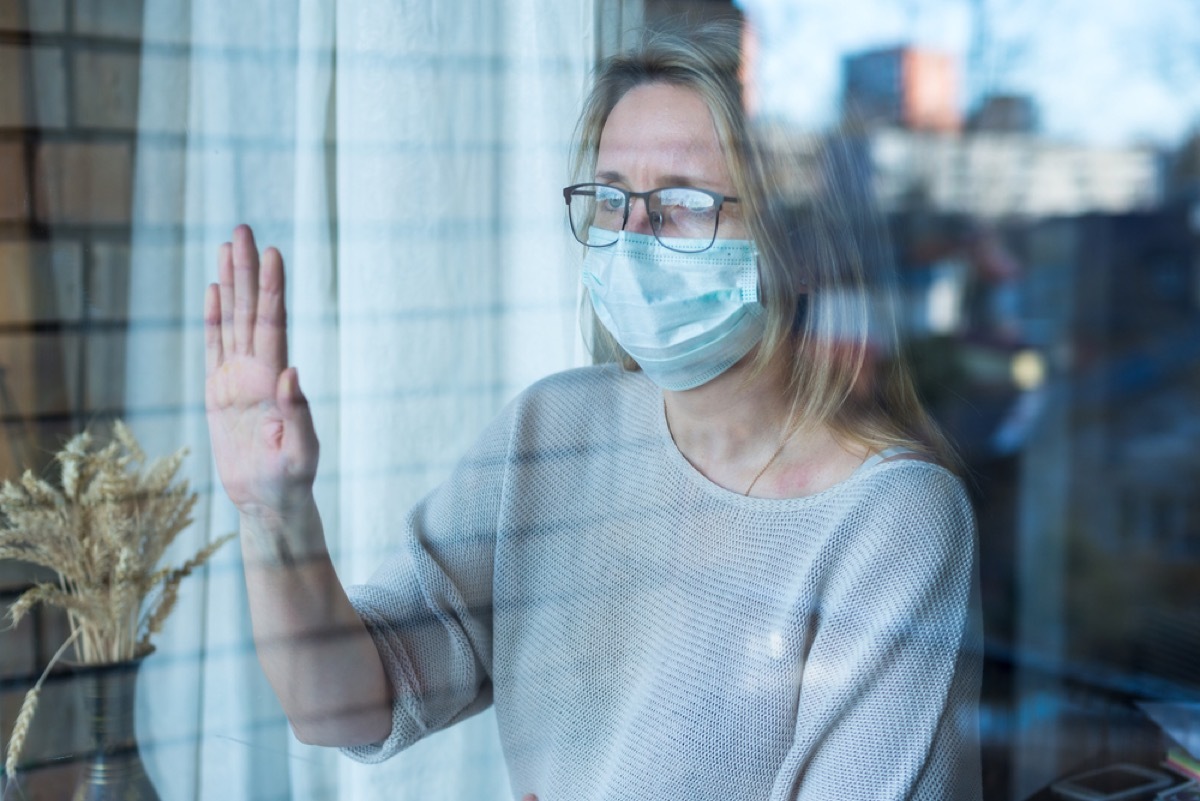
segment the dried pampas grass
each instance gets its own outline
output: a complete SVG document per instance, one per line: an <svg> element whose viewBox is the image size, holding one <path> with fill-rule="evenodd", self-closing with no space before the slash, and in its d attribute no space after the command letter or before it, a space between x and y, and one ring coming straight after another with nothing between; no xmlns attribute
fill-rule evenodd
<svg viewBox="0 0 1200 801"><path fill-rule="evenodd" d="M61 471L58 487L27 472L18 483L6 481L0 488L0 558L24 561L56 571L59 581L38 584L21 595L8 609L7 616L14 627L39 603L59 607L67 611L72 635L46 667L47 673L71 642L79 663L100 664L129 660L150 650L150 638L159 631L177 601L180 583L236 535L232 533L214 540L177 568L159 568L158 563L179 534L190 525L197 496L184 480L175 481L187 449L150 463L129 428L119 421L114 424L112 441L96 449L88 432L74 436L56 456ZM23 737L35 710L41 680L27 695L10 739L6 769L11 775Z"/></svg>

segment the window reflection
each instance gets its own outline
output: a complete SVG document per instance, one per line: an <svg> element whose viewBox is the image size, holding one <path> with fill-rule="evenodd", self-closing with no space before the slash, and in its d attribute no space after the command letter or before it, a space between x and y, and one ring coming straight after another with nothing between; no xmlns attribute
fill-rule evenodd
<svg viewBox="0 0 1200 801"><path fill-rule="evenodd" d="M835 11L807 12L765 0L597 2L532 35L537 49L505 49L506 32L532 29L539 10L499 3L456 41L426 35L456 24L430 9L416 33L367 3L352 19L290 11L268 21L243 10L236 27L177 3L23 0L0 7L0 479L53 470L49 456L75 431L126 417L161 450L193 445L193 483L208 499L190 546L236 525L212 489L197 374L200 296L218 243L241 218L254 220L296 269L294 344L336 454L317 489L341 526L365 533L336 544L338 564L361 576L389 550L389 515L438 482L501 404L536 377L584 360L576 338L575 253L560 210L571 122L595 58L618 50L637 26L751 20L758 130L783 157L803 164L823 131L845 133L853 163L885 213L899 274L904 345L924 398L964 457L979 523L986 650L980 721L985 798L1028 798L1079 767L1130 761L1157 767L1172 746L1136 702L1200 700L1200 425L1196 412L1200 325L1200 139L1188 129L1200 106L1195 24L1180 4L1146 10L1141 22L1095 10L1072 17L1070 5L909 3L905 12L853 6L877 26L847 26ZM371 797L383 772L336 781L337 761L294 744L261 676L250 644L239 564L218 560L182 606L142 704L152 774L196 798L212 796L216 766L233 765L250 798ZM9 739L22 695L69 632L61 616L43 613L0 635L0 742ZM436 195L438 202L375 203L390 178L453 188L463 168L486 164L483 196ZM451 354L426 347L398 374L383 380L354 360L385 332L399 343L454 342ZM70 751L42 728L27 746L30 782L68 783L59 761ZM60 729L82 725L70 689L53 684L42 702ZM11 561L0 561L0 604L43 575ZM492 214L491 191L525 181L521 214L501 220ZM495 763L478 778L460 776L438 792L466 792L504 781ZM413 765L437 750L482 754L481 741L464 736L415 753ZM378 291L397 255L426 268ZM264 101L231 112L233 92L265 85ZM1053 39L1086 67L1039 61ZM813 192L799 172L779 179L795 199ZM1030 71L1071 75L1078 84L1034 84ZM1130 55L1101 47L1112 30L1124 32ZM466 262L518 265L481 278ZM785 645L774 633L754 647L773 658ZM391 439L416 443L402 453L363 445ZM410 109L392 84L407 86L422 102ZM384 433L363 423L375 414L389 421ZM1155 50L1170 68L1145 66ZM570 113L534 115L539 104Z"/></svg>

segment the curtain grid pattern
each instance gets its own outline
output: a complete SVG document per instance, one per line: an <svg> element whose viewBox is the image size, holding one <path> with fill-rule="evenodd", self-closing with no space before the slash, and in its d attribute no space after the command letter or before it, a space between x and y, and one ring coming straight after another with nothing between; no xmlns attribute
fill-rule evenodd
<svg viewBox="0 0 1200 801"><path fill-rule="evenodd" d="M391 546L407 508L439 481L501 404L534 379L579 361L576 320L578 251L565 227L560 189L567 181L571 133L597 48L592 5L537 0L333 3L146 0L127 374L128 419L151 454L189 446L185 471L202 496L195 526L180 539L180 553L238 525L211 467L203 405L202 293L216 275L216 249L242 221L253 226L260 247L279 246L287 266L291 359L311 400L323 453L316 491L331 551L345 584L364 580ZM383 766L361 767L331 750L306 747L295 741L258 665L252 645L239 551L229 546L202 577L192 578L144 673L137 717L150 771L163 798L244 801L271 799L498 799L510 796L491 712L437 734Z"/></svg>

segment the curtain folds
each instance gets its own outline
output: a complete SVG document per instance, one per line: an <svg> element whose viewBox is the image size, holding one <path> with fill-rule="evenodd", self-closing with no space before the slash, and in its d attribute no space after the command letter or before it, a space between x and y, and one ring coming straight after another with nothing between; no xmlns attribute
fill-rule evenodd
<svg viewBox="0 0 1200 801"><path fill-rule="evenodd" d="M462 3L204 0L146 0L126 382L127 417L151 454L189 447L185 471L202 496L194 526L181 537L180 554L238 525L212 469L203 409L203 292L215 277L217 247L240 221L253 225L260 246L279 246L287 266L291 356L312 405L323 452L316 490L332 553L344 582L362 582L391 546L408 507L437 483L499 406L531 381L578 360L576 314L578 253L565 229L560 189L566 182L571 134L596 48L593 6L533 0L474 0ZM164 799L446 799L510 797L493 719L488 712L428 739L384 766L360 767L333 751L302 746L292 736L253 654L239 551L230 545L202 573L191 577L144 673L138 723L151 773Z"/></svg>

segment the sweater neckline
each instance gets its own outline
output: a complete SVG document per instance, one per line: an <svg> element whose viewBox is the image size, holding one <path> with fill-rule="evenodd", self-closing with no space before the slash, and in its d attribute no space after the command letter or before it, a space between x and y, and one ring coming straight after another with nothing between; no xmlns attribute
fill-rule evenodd
<svg viewBox="0 0 1200 801"><path fill-rule="evenodd" d="M638 371L637 376L648 388L645 400L649 407L648 412L653 421L654 432L673 472L688 483L698 488L706 494L724 502L762 509L768 508L782 510L794 509L827 502L861 482L865 477L884 469L930 463L914 460L900 460L891 462L870 458L849 476L839 482L811 495L782 498L769 498L748 496L717 484L707 477L685 458L672 437L667 420L664 400L661 389Z"/></svg>

